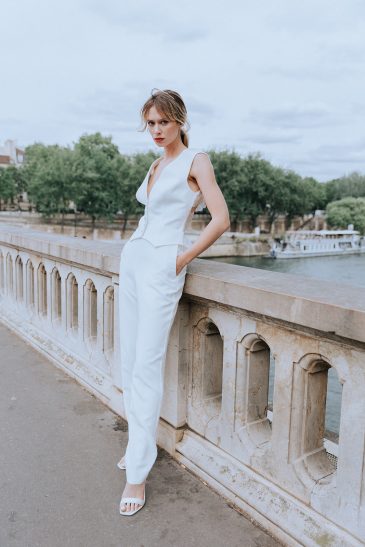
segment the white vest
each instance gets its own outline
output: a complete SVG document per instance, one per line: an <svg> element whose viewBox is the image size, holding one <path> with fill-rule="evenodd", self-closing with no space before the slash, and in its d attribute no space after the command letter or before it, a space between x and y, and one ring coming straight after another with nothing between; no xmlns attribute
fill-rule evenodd
<svg viewBox="0 0 365 547"><path fill-rule="evenodd" d="M152 165L152 163L142 183L135 194L138 201L145 205L144 213L140 220L137 228L131 236L130 240L141 237L148 240L155 246L171 244L181 244L186 245L188 241L185 236L185 230L198 205L205 205L201 191L194 192L189 186L187 180L194 156L199 152L186 148L174 159L164 167L149 190L149 194L147 198L147 187Z"/></svg>

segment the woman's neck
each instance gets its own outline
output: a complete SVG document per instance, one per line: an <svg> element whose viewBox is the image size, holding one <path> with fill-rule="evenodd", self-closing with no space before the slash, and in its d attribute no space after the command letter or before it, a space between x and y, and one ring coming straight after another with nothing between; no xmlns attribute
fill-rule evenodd
<svg viewBox="0 0 365 547"><path fill-rule="evenodd" d="M179 155L183 150L187 148L182 142L180 139L180 142L176 143L176 142L172 143L164 148L164 153L163 157L167 159L172 159Z"/></svg>

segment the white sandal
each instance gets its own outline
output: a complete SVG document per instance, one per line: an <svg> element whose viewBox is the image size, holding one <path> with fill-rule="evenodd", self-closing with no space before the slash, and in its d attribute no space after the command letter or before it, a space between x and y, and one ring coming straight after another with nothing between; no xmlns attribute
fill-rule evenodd
<svg viewBox="0 0 365 547"><path fill-rule="evenodd" d="M120 514L124 516L130 516L134 514L141 509L145 504L145 491L144 493L144 498L130 497L122 497L120 503ZM140 504L140 507L132 511L122 511L121 506L122 508L122 504L127 504L129 503Z"/></svg>
<svg viewBox="0 0 365 547"><path fill-rule="evenodd" d="M117 464L117 467L122 470L125 470L126 469L125 462L125 454Z"/></svg>

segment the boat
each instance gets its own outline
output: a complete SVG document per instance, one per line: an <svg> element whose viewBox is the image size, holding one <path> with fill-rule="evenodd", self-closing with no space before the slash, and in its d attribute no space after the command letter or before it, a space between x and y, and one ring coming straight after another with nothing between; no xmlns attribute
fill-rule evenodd
<svg viewBox="0 0 365 547"><path fill-rule="evenodd" d="M343 230L307 230L287 231L283 240L275 240L271 247L268 258L297 258L323 256L343 255L365 253L365 236L361 236L359 231L351 229Z"/></svg>

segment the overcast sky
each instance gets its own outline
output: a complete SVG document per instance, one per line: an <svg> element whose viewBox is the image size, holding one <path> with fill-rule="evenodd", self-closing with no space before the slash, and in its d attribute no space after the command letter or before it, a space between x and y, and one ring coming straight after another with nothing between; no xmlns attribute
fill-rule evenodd
<svg viewBox="0 0 365 547"><path fill-rule="evenodd" d="M242 155L258 151L275 164L324 181L355 171L365 172L365 2L361 0L218 0L151 1L131 0L0 0L1 26L0 145L8 138L15 139L20 146L38 142L71 145L84 133L101 132L112 137L122 153L159 149L148 134L139 132L140 123L139 110L153 88L178 90L186 103L190 124L190 147L197 149L234 150Z"/></svg>

